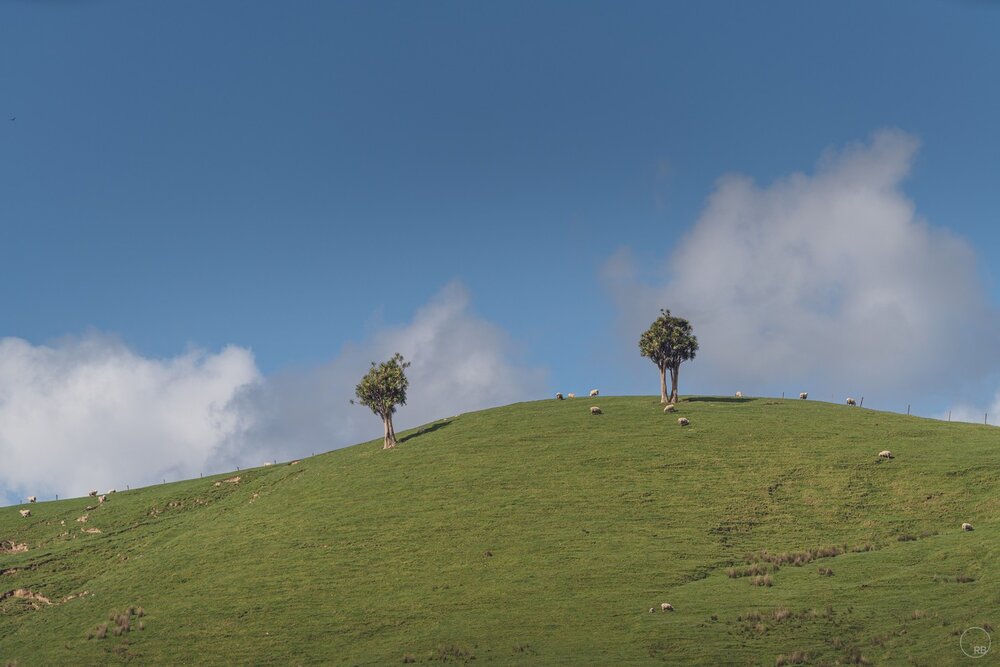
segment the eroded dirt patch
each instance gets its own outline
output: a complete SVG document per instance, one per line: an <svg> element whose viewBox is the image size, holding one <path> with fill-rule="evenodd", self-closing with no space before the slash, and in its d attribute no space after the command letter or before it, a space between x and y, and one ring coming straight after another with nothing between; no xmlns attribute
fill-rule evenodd
<svg viewBox="0 0 1000 667"><path fill-rule="evenodd" d="M28 547L26 543L16 543L12 540L0 541L0 554L9 554L22 553L27 551Z"/></svg>
<svg viewBox="0 0 1000 667"><path fill-rule="evenodd" d="M35 601L50 605L52 604L48 598L31 590L22 588L18 588L0 595L0 601L11 597L21 599Z"/></svg>

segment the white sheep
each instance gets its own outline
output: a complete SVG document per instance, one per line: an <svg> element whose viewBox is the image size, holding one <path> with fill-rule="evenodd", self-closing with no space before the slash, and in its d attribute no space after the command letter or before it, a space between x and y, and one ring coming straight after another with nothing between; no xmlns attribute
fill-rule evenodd
<svg viewBox="0 0 1000 667"><path fill-rule="evenodd" d="M564 400L563 394L561 393L557 393L556 396L555 396L557 400Z"/></svg>
<svg viewBox="0 0 1000 667"><path fill-rule="evenodd" d="M37 497L35 496L29 496L28 495L27 500L30 503L34 503L37 501Z"/></svg>
<svg viewBox="0 0 1000 667"><path fill-rule="evenodd" d="M678 417L678 424L683 427L684 426L688 426L690 423L688 419L684 417L680 417L679 419Z"/></svg>
<svg viewBox="0 0 1000 667"><path fill-rule="evenodd" d="M90 492L89 490L88 496L92 497L96 497L98 493L96 490L91 490Z"/></svg>
<svg viewBox="0 0 1000 667"><path fill-rule="evenodd" d="M808 398L808 393L806 392L802 392L799 394L799 398L804 400Z"/></svg>
<svg viewBox="0 0 1000 667"><path fill-rule="evenodd" d="M264 467L268 467L273 465L273 462L264 462L263 465Z"/></svg>
<svg viewBox="0 0 1000 667"><path fill-rule="evenodd" d="M743 398L743 394L741 391L737 391L735 394L735 398Z"/></svg>
<svg viewBox="0 0 1000 667"><path fill-rule="evenodd" d="M849 406L856 406L856 402L854 398L850 397L849 396L846 400L846 404Z"/></svg>
<svg viewBox="0 0 1000 667"><path fill-rule="evenodd" d="M566 397L571 399L576 397L575 394L576 393L568 393Z"/></svg>
<svg viewBox="0 0 1000 667"><path fill-rule="evenodd" d="M665 602L661 604L661 611L665 612L670 611L674 611L674 607L669 603Z"/></svg>
<svg viewBox="0 0 1000 667"><path fill-rule="evenodd" d="M601 408L596 406L592 406L590 409L590 414L593 415L598 415L602 414L602 412Z"/></svg>
<svg viewBox="0 0 1000 667"><path fill-rule="evenodd" d="M664 407L663 411L664 413L668 413L676 411L675 410L675 405L673 404L668 404Z"/></svg>
<svg viewBox="0 0 1000 667"><path fill-rule="evenodd" d="M595 389L591 389L593 390L590 390L589 395L591 397L595 397L599 395L599 390Z"/></svg>
<svg viewBox="0 0 1000 667"><path fill-rule="evenodd" d="M880 458L889 459L893 459L894 457L893 453L889 450L883 450L878 453L878 457Z"/></svg>
<svg viewBox="0 0 1000 667"><path fill-rule="evenodd" d="M32 516L31 515L31 510L27 509L21 509L20 511L19 509L20 516L24 518Z"/></svg>
<svg viewBox="0 0 1000 667"><path fill-rule="evenodd" d="M102 504L106 501L106 495L99 495L98 498L99 503Z"/></svg>
<svg viewBox="0 0 1000 667"><path fill-rule="evenodd" d="M969 523L963 523L962 522L961 527L963 531L973 531L974 529L973 525Z"/></svg>
<svg viewBox="0 0 1000 667"><path fill-rule="evenodd" d="M116 489L112 488L107 491L107 495L115 494L117 492Z"/></svg>

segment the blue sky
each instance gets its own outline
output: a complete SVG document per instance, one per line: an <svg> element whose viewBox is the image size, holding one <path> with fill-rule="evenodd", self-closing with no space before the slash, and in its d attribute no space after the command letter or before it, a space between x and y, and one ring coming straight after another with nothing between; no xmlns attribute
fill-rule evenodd
<svg viewBox="0 0 1000 667"><path fill-rule="evenodd" d="M275 386L288 383L281 397L313 395L327 375L350 394L355 360L415 335L421 321L492 340L484 373L511 373L508 394L480 385L463 390L472 402L449 401L457 385L444 385L413 421L447 410L600 386L607 393L654 393L656 372L635 354L636 322L653 319L678 285L676 253L698 224L710 228L707 205L727 174L740 174L765 190L799 172L822 188L822 160L848 162L852 145L877 154L877 132L900 132L919 147L887 151L906 174L883 184L914 212L894 228L903 240L924 224L957 237L973 254L921 255L929 273L945 270L944 283L974 293L958 317L992 318L1000 293L991 260L1000 250L995 221L1000 205L1000 85L1000 7L986 1L693 3L226 2L66 1L0 1L0 337L66 355L42 372L26 361L31 377L47 377L96 354L166 367L198 349L197 371L229 349L247 353L230 379ZM982 363L934 392L936 368L894 383L851 385L819 363L786 376L780 360L739 387L729 386L736 369L711 366L713 350L703 345L684 391L797 391L805 383L841 401L841 393L873 391L874 406L939 414L953 406L990 407L1000 366L988 345L991 322L969 345ZM240 447L270 459L271 444L208 444L205 466L241 461ZM51 434L0 428L0 446L44 451ZM278 451L295 456L321 442L326 422L314 423L308 443ZM608 267L624 256L633 282L609 284ZM444 352L440 362L465 379L473 365ZM940 335L898 362L909 369L946 335ZM122 436L122 448L146 435L138 426ZM362 426L339 435L342 444L361 438ZM192 472L167 460L157 472ZM892 264L886 255L843 260ZM36 394L51 410L55 393ZM9 372L6 397L20 386ZM789 300L792 308L816 291Z"/></svg>

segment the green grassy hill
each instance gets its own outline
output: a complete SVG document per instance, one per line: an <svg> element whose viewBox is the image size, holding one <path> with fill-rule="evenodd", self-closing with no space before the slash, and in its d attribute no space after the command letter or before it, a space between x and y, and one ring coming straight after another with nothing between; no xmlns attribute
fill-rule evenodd
<svg viewBox="0 0 1000 667"><path fill-rule="evenodd" d="M963 629L1000 625L1000 430L798 400L692 398L667 416L652 396L529 402L446 419L409 432L392 452L372 442L288 464L118 493L93 510L94 498L37 503L25 520L14 506L0 510L0 664L273 664L360 665L475 661L502 664L780 664L779 656L808 655L809 664L968 664L958 645ZM132 631L118 635L112 614L124 612ZM876 454L888 447L897 457L877 463ZM691 427L677 427L678 414L690 418ZM660 602L671 602L675 612L659 612ZM591 417L588 406L599 405L605 414Z"/></svg>

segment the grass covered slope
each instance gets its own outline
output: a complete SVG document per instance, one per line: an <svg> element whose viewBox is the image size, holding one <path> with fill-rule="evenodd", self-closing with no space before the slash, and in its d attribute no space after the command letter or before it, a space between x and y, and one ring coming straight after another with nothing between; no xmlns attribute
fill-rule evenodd
<svg viewBox="0 0 1000 667"><path fill-rule="evenodd" d="M962 664L959 636L969 626L1000 626L1000 429L944 423L805 400L693 398L667 416L652 396L522 403L447 419L408 433L396 450L382 451L376 441L285 465L119 493L88 513L94 498L38 503L24 520L13 506L0 510L0 540L8 547L25 543L27 551L0 553L0 596L21 589L0 602L0 665L105 664L129 660L165 664L384 664L471 660L504 664L776 664L779 655L807 654L812 663ZM117 636L111 614L131 607L130 632ZM875 454L888 447L897 458L878 464ZM107 622L106 639L87 638ZM678 428L676 416L688 416L691 427ZM605 414L591 417L588 406L599 405ZM960 531L963 520L975 524L975 532ZM666 600L676 612L657 611Z"/></svg>

